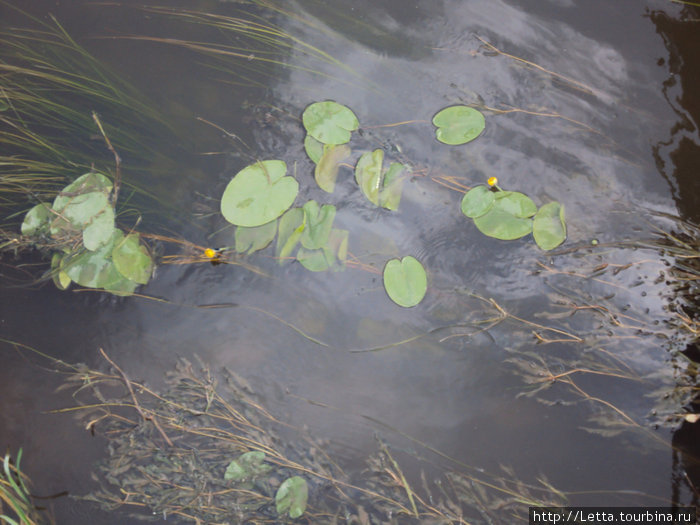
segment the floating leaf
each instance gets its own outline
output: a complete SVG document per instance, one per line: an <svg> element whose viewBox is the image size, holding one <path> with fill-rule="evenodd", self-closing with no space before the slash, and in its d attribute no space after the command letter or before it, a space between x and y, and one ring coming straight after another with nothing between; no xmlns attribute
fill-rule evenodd
<svg viewBox="0 0 700 525"><path fill-rule="evenodd" d="M298 183L294 178L286 176L286 164L279 160L266 160L248 166L237 173L227 186L221 199L221 211L226 220L236 225L249 227L260 226L276 219L290 207L294 201L298 192Z"/></svg>
<svg viewBox="0 0 700 525"><path fill-rule="evenodd" d="M306 508L308 497L308 487L306 481L301 476L295 476L285 480L278 489L275 497L277 513L281 516L288 512L290 518L294 519L302 516Z"/></svg>
<svg viewBox="0 0 700 525"><path fill-rule="evenodd" d="M555 201L546 204L541 207L534 216L533 225L533 236L538 246L544 250L550 250L560 245L566 238L566 229L564 213L564 206Z"/></svg>
<svg viewBox="0 0 700 525"><path fill-rule="evenodd" d="M298 252L296 257L300 264L310 271L317 272L327 271L331 266L323 250L319 249L315 250L308 250L302 247L301 247Z"/></svg>
<svg viewBox="0 0 700 525"><path fill-rule="evenodd" d="M379 201L381 206L387 209L394 211L398 210L399 205L402 193L403 184L405 179L405 174L409 171L408 167L400 163L392 162L384 175L384 179L382 185L382 189L379 196Z"/></svg>
<svg viewBox="0 0 700 525"><path fill-rule="evenodd" d="M52 278L56 286L60 290L66 290L72 282L71 278L62 270L62 263L64 258L64 254L59 253L55 253L52 255L51 268L51 272Z"/></svg>
<svg viewBox="0 0 700 525"><path fill-rule="evenodd" d="M298 261L307 269L311 271L318 272L325 271L331 269L335 271L344 269L347 256L348 230L333 229L330 233L326 244L321 249L309 250L301 247L296 256Z"/></svg>
<svg viewBox="0 0 700 525"><path fill-rule="evenodd" d="M311 200L303 205L305 227L300 239L303 247L310 250L322 248L327 243L336 213L336 208L332 205L323 205L321 208L316 201Z"/></svg>
<svg viewBox="0 0 700 525"><path fill-rule="evenodd" d="M307 154L314 164L318 164L322 157L324 152L324 144L320 142L311 136L307 134L304 141L304 147Z"/></svg>
<svg viewBox="0 0 700 525"><path fill-rule="evenodd" d="M299 242L305 228L304 217L305 215L302 208L292 208L285 213L280 219L278 229L278 233L276 249L276 255L280 260L280 264L284 263L286 259L290 256Z"/></svg>
<svg viewBox="0 0 700 525"><path fill-rule="evenodd" d="M379 205L379 192L384 154L382 149L377 149L372 152L367 152L362 155L358 161L355 168L355 178L362 191L368 199L375 205Z"/></svg>
<svg viewBox="0 0 700 525"><path fill-rule="evenodd" d="M274 238L277 232L277 221L275 220L257 227L251 227L237 226L235 236L235 250L239 253L252 253L256 251L261 250L268 246Z"/></svg>
<svg viewBox="0 0 700 525"><path fill-rule="evenodd" d="M323 147L323 154L316 166L314 175L316 181L320 188L331 194L334 190L338 172L339 164L349 156L351 152L350 146L344 145L331 145Z"/></svg>
<svg viewBox="0 0 700 525"><path fill-rule="evenodd" d="M93 172L89 172L79 177L74 181L65 187L58 195L54 201L53 206L53 210L61 210L76 196L92 192L98 192L106 194L110 193L112 189L112 183L107 177L99 173Z"/></svg>
<svg viewBox="0 0 700 525"><path fill-rule="evenodd" d="M384 285L388 295L395 303L403 307L412 307L420 303L424 296L427 290L427 276L425 270L420 262L411 256L407 256L402 259L392 259L385 266L383 274Z"/></svg>
<svg viewBox="0 0 700 525"><path fill-rule="evenodd" d="M224 475L224 479L236 482L252 478L270 471L272 467L264 463L265 459L265 453L261 451L249 451L241 455L235 460L231 461L227 467Z"/></svg>
<svg viewBox="0 0 700 525"><path fill-rule="evenodd" d="M326 101L324 102L317 102L310 105L304 110L302 117L303 124L308 134L317 140L325 144L345 144L350 140L351 132L359 128L359 121L353 112L348 108L333 101Z"/></svg>
<svg viewBox="0 0 700 525"><path fill-rule="evenodd" d="M21 231L22 235L33 236L48 232L49 221L52 214L51 208L46 203L40 203L29 210L25 216L21 226Z"/></svg>
<svg viewBox="0 0 700 525"><path fill-rule="evenodd" d="M487 187L479 184L467 192L464 196L461 203L461 209L464 215L471 218L475 218L483 215L491 209L495 201L495 194Z"/></svg>
<svg viewBox="0 0 700 525"><path fill-rule="evenodd" d="M509 199L496 199L490 210L486 213L474 219L474 223L481 232L488 236L503 240L512 240L520 238L528 234L532 231L532 219L528 218L517 217L511 213L512 203Z"/></svg>
<svg viewBox="0 0 700 525"><path fill-rule="evenodd" d="M152 273L153 263L152 259L145 246L140 243L140 237L138 233L130 233L123 239L116 243L111 253L112 260L118 272L123 276L130 280L140 284L146 284L149 280Z"/></svg>
<svg viewBox="0 0 700 525"><path fill-rule="evenodd" d="M537 212L537 208L533 201L526 195L522 193L513 191L499 191L494 194L495 198L499 205L500 209L516 217L522 218L531 217Z"/></svg>
<svg viewBox="0 0 700 525"><path fill-rule="evenodd" d="M451 145L457 145L464 144L473 140L481 134L485 127L485 120L483 114L477 110L468 106L458 105L446 108L437 113L433 119L433 124L437 127L436 136L439 141Z"/></svg>

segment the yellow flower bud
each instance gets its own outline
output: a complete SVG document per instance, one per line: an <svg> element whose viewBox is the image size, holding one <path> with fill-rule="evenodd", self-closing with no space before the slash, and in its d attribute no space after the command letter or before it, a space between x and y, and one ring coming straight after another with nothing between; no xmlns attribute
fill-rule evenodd
<svg viewBox="0 0 700 525"><path fill-rule="evenodd" d="M487 181L488 185L493 187L494 185L495 187L498 183L498 181L497 177L490 177Z"/></svg>
<svg viewBox="0 0 700 525"><path fill-rule="evenodd" d="M210 248L208 248L204 250L204 256L210 259L212 259L216 257L217 256L217 252L214 250Z"/></svg>

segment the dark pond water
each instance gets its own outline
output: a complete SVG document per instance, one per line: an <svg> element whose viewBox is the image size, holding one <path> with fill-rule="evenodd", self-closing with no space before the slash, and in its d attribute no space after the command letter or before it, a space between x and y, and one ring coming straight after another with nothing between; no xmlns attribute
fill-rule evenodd
<svg viewBox="0 0 700 525"><path fill-rule="evenodd" d="M672 339L674 289L665 276L672 259L654 250L635 249L619 243L651 238L654 227L674 228L654 211L700 221L698 189L700 100L697 95L700 10L664 0L531 0L319 1L280 2L281 12L240 2L184 2L188 11L259 17L294 37L284 65L262 61L263 48L218 61L177 44L112 37L137 36L215 43L228 37L217 29L134 7L138 4L86 5L76 2L15 2L44 21L51 12L77 41L140 91L174 128L179 140L153 139L162 156L151 160L150 169L130 170L129 154L124 155L124 179L158 198L135 197L133 204L145 215L140 230L163 233L204 246L232 246L234 233L218 214L218 199L231 176L255 159L283 158L300 182L299 205L311 198L338 206L337 226L349 230L349 252L378 271L392 257L414 254L427 269L430 284L424 301L413 309L400 309L385 295L379 273L352 268L340 273L311 273L297 264L277 266L272 247L245 259L269 275L263 277L236 265L161 265L141 294L165 301L57 291L53 286L17 286L14 277L3 280L0 319L3 339L19 342L63 360L107 369L97 350L102 347L128 374L157 388L179 357L199 356L214 368L229 367L250 382L273 415L327 441L328 453L347 470L360 474L380 437L406 458L406 473L419 486L421 468L433 476L468 465L491 473L508 464L519 479L532 484L543 475L576 505L647 505L694 504L696 444L692 428L664 418L683 412L684 399L669 396L679 372L672 356L688 344L682 335ZM106 455L106 445L69 416L47 412L73 403L69 393L54 393L61 379L12 346L5 345L0 368L0 446L25 452L25 468L39 494L90 492L93 462ZM343 167L333 195L318 190L302 144L301 112L309 103L333 98L353 109L363 130L355 151L383 146L390 157L411 162L416 174L405 186L399 212L376 209L359 192L349 169ZM565 204L569 238L558 256L541 252L530 238L509 242L486 238L460 212L461 193L440 183L453 177L470 186L481 183L495 175L502 187L525 192L539 205L554 199ZM436 142L430 120L443 106L475 103L486 112L486 132L471 144L454 147ZM54 502L59 523L126 523L87 504L65 499ZM533 395L513 360L545 364L554 374L583 369ZM32 23L5 4L0 9L4 32ZM511 315L499 323L469 325L505 311ZM357 352L409 339L424 334L413 341L372 352Z"/></svg>

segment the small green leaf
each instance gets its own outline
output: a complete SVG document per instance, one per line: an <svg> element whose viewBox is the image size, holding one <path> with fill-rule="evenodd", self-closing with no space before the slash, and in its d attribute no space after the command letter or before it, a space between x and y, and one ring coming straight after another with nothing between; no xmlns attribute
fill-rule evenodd
<svg viewBox="0 0 700 525"><path fill-rule="evenodd" d="M295 476L285 480L278 489L275 496L277 513L281 516L288 512L290 518L294 519L302 516L306 508L308 497L308 487L306 481L301 476Z"/></svg>
<svg viewBox="0 0 700 525"><path fill-rule="evenodd" d="M72 282L71 278L62 270L62 263L65 255L60 253L55 253L52 255L51 268L51 275L56 287L60 290L66 290Z"/></svg>
<svg viewBox="0 0 700 525"><path fill-rule="evenodd" d="M34 236L49 232L48 231L50 217L53 215L50 207L44 203L40 203L29 210L26 215L21 226L21 234L27 236Z"/></svg>
<svg viewBox="0 0 700 525"><path fill-rule="evenodd" d="M127 279L140 284L147 284L152 274L153 263L152 259L145 246L140 244L140 237L138 233L130 233L126 237L115 244L111 254L114 265L118 272Z"/></svg>
<svg viewBox="0 0 700 525"><path fill-rule="evenodd" d="M322 157L324 152L324 144L315 139L311 136L307 134L304 141L304 147L307 154L314 164L318 164Z"/></svg>
<svg viewBox="0 0 700 525"><path fill-rule="evenodd" d="M384 157L384 153L382 149L377 149L372 152L367 152L362 155L358 161L355 168L355 178L362 191L368 199L375 205L379 205L379 193L382 171L382 166Z"/></svg>
<svg viewBox="0 0 700 525"><path fill-rule="evenodd" d="M475 218L483 215L491 209L495 201L494 193L487 187L482 185L478 185L469 190L464 196L461 203L461 209L464 215L471 218Z"/></svg>
<svg viewBox="0 0 700 525"><path fill-rule="evenodd" d="M298 182L292 177L284 176L286 172L286 164L279 160L268 160L255 163L238 172L226 187L221 200L221 211L227 221L235 225L250 227L260 226L276 219L290 207L294 201L298 192Z"/></svg>
<svg viewBox="0 0 700 525"><path fill-rule="evenodd" d="M387 262L384 269L383 276L384 285L387 293L392 300L397 304L403 307L413 307L421 302L427 290L427 276L425 270L420 262L411 256L407 256L402 259L393 259Z"/></svg>
<svg viewBox="0 0 700 525"><path fill-rule="evenodd" d="M256 251L261 250L268 246L274 238L277 232L277 221L275 220L257 227L249 227L237 226L235 236L235 250L239 253L252 253Z"/></svg>
<svg viewBox="0 0 700 525"><path fill-rule="evenodd" d="M320 249L327 243L336 213L336 208L332 205L323 205L321 208L316 201L311 200L303 205L305 229L300 239L303 247L310 250Z"/></svg>
<svg viewBox="0 0 700 525"><path fill-rule="evenodd" d="M433 124L437 127L436 136L439 141L449 145L459 145L464 144L473 140L481 134L485 127L485 119L482 113L475 109L467 106L458 105L446 108L437 113L433 119Z"/></svg>
<svg viewBox="0 0 700 525"><path fill-rule="evenodd" d="M533 237L540 248L544 250L550 250L557 247L565 241L567 234L564 213L564 206L555 201L546 204L541 207L534 216L533 225Z"/></svg>
<svg viewBox="0 0 700 525"><path fill-rule="evenodd" d="M249 451L241 455L235 460L231 461L227 467L224 475L224 479L236 482L252 478L270 471L272 467L264 463L265 459L265 453L261 451Z"/></svg>
<svg viewBox="0 0 700 525"><path fill-rule="evenodd" d="M505 199L496 199L494 204L488 212L474 219L474 223L481 232L488 236L503 240L512 240L520 238L528 234L532 231L532 219L528 218L517 217L511 213L511 209L510 202Z"/></svg>
<svg viewBox="0 0 700 525"><path fill-rule="evenodd" d="M325 101L311 104L304 111L302 117L303 124L309 135L324 144L345 144L350 140L351 132L359 128L359 122L354 113L348 108L333 101Z"/></svg>
<svg viewBox="0 0 700 525"><path fill-rule="evenodd" d="M302 208L292 208L285 213L279 220L278 233L276 248L276 257L280 258L279 263L283 264L292 253L299 242L305 228L305 224L304 219L305 215Z"/></svg>
<svg viewBox="0 0 700 525"><path fill-rule="evenodd" d="M328 145L323 147L323 154L316 166L314 175L316 181L320 188L331 194L334 190L340 163L350 155L351 151L350 146L344 145Z"/></svg>

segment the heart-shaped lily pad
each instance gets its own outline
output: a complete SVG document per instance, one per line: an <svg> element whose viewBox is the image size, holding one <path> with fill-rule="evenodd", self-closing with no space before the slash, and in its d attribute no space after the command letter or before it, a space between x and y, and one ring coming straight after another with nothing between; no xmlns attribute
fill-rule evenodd
<svg viewBox="0 0 700 525"><path fill-rule="evenodd" d="M53 214L50 207L44 203L40 203L29 210L25 216L21 226L21 231L22 235L33 236L48 232L49 221Z"/></svg>
<svg viewBox="0 0 700 525"><path fill-rule="evenodd" d="M403 185L408 168L400 163L393 162L385 172L383 169L384 151L379 148L371 152L364 153L357 162L355 169L355 179L368 200L374 204L394 211L398 209Z"/></svg>
<svg viewBox="0 0 700 525"><path fill-rule="evenodd" d="M307 134L304 141L304 147L307 154L314 164L318 164L322 157L324 152L324 144L320 142L311 136Z"/></svg>
<svg viewBox="0 0 700 525"><path fill-rule="evenodd" d="M111 254L113 262L118 272L128 279L137 283L142 284L147 284L152 274L153 266L153 261L145 246L140 243L140 237L138 233L130 233L123 239L118 242L114 247Z"/></svg>
<svg viewBox="0 0 700 525"><path fill-rule="evenodd" d="M487 187L482 185L478 185L469 190L464 196L461 202L461 209L464 215L471 218L475 218L483 215L491 209L495 201L495 194Z"/></svg>
<svg viewBox="0 0 700 525"><path fill-rule="evenodd" d="M246 479L250 479L270 471L272 467L264 462L266 457L265 453L261 451L250 451L240 455L236 460L232 460L227 467L223 479L236 482L241 481Z"/></svg>
<svg viewBox="0 0 700 525"><path fill-rule="evenodd" d="M270 222L257 227L248 227L240 226L236 228L235 237L235 250L239 253L252 253L256 251L261 250L268 246L274 238L277 232L277 221L274 220Z"/></svg>
<svg viewBox="0 0 700 525"><path fill-rule="evenodd" d="M427 276L425 270L420 262L411 256L407 256L402 259L392 259L385 266L383 274L384 285L387 293L392 300L397 304L403 307L412 307L420 303L424 296L427 290Z"/></svg>
<svg viewBox="0 0 700 525"><path fill-rule="evenodd" d="M540 248L544 250L550 250L560 245L566 238L566 227L564 213L564 206L555 201L546 204L541 207L534 216L533 225L533 237Z"/></svg>
<svg viewBox="0 0 700 525"><path fill-rule="evenodd" d="M325 144L345 144L350 140L351 132L359 128L359 121L353 112L347 107L332 101L325 101L311 104L304 111L302 117L303 124L308 134L317 140Z"/></svg>
<svg viewBox="0 0 700 525"><path fill-rule="evenodd" d="M336 213L336 208L332 205L324 205L320 207L316 201L311 200L303 205L305 227L300 240L304 248L312 250L321 248L327 243Z"/></svg>
<svg viewBox="0 0 700 525"><path fill-rule="evenodd" d="M513 205L509 199L502 198L496 200L488 212L478 217L474 218L474 223L481 232L488 236L503 240L512 240L520 238L532 232L532 219L527 217L518 217L512 213Z"/></svg>
<svg viewBox="0 0 700 525"><path fill-rule="evenodd" d="M221 199L221 211L226 220L235 225L250 227L260 226L274 220L284 213L293 203L298 192L298 182L292 177L285 176L286 170L286 164L280 160L268 160L258 162L243 169L237 173L227 186Z"/></svg>
<svg viewBox="0 0 700 525"><path fill-rule="evenodd" d="M449 145L459 145L464 144L473 140L481 134L485 127L485 119L482 113L475 109L467 106L458 105L446 108L437 113L433 118L433 124L437 127L436 136L439 141Z"/></svg>

